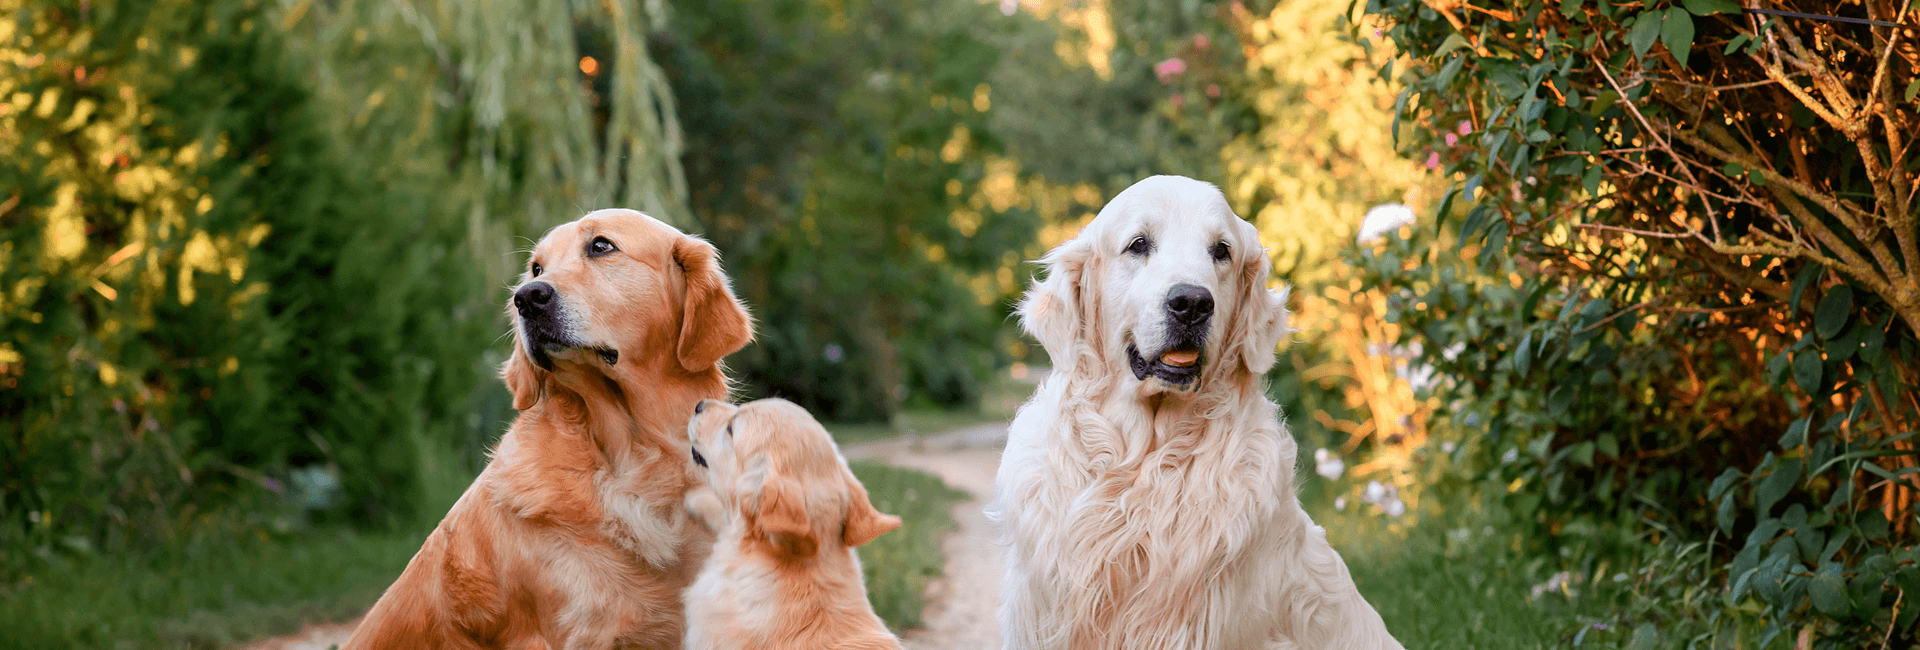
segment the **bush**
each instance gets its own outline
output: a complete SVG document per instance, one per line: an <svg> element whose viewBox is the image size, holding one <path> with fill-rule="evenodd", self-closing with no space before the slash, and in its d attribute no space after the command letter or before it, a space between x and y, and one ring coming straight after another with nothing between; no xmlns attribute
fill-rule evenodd
<svg viewBox="0 0 1920 650"><path fill-rule="evenodd" d="M1354 256L1370 270L1366 287L1386 295L1404 343L1421 342L1416 358L1447 378L1433 389L1431 403L1458 446L1434 470L1438 482L1502 504L1534 522L1549 546L1620 550L1636 539L1708 542L1725 616L1761 625L1763 646L1789 630L1840 648L1912 638L1915 609L1899 605L1916 591L1913 430L1920 419L1915 264L1916 213L1904 189L1915 182L1911 96L1889 80L1914 78L1914 62L1890 51L1887 29L1742 14L1732 3L1690 0L1684 3L1467 5L1377 1L1367 6L1389 23L1385 36L1413 59L1401 73L1412 151L1459 181L1440 203L1441 237L1426 233ZM1858 15L1849 5L1829 3L1798 10ZM1869 2L1866 16L1891 20L1892 5ZM1448 220L1456 200L1473 206L1462 219Z"/></svg>

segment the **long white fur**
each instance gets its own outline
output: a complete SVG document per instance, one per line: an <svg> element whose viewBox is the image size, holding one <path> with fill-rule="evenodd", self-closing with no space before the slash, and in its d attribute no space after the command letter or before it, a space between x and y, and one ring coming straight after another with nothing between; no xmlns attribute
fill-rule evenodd
<svg viewBox="0 0 1920 650"><path fill-rule="evenodd" d="M1049 277L1033 287L1019 309L1023 325L1047 350L1056 368L1014 418L989 511L1011 547L1000 615L1007 650L1118 648L1400 648L1375 610L1359 595L1343 562L1298 503L1294 481L1297 448L1263 389L1278 339L1286 330L1285 289L1267 290L1270 266L1253 227L1233 214L1217 188L1192 179L1156 175L1118 194L1078 236L1045 256ZM1202 374L1186 388L1130 372L1125 349L1132 343L1147 357L1164 346L1164 301L1170 287L1183 283L1207 287L1217 304L1202 353ZM1143 232L1155 249L1145 257L1123 252ZM1232 252L1231 262L1214 263L1206 250L1224 240Z"/></svg>

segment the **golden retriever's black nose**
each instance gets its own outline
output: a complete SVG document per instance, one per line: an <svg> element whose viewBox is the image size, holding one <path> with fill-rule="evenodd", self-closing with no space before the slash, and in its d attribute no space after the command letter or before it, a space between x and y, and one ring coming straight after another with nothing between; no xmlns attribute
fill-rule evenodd
<svg viewBox="0 0 1920 650"><path fill-rule="evenodd" d="M1170 316L1178 322L1189 325L1199 323L1212 315L1214 307L1214 300L1209 290L1203 287L1189 284L1178 284L1171 289L1166 304L1166 308Z"/></svg>
<svg viewBox="0 0 1920 650"><path fill-rule="evenodd" d="M529 316L545 313L553 299L555 292L552 286L545 282L535 282L525 285L514 293L514 303L517 310L524 316Z"/></svg>

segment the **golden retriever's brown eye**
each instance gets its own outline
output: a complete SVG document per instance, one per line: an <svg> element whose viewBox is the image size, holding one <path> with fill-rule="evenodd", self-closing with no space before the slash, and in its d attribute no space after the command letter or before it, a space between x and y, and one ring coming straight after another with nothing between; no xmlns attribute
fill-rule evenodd
<svg viewBox="0 0 1920 650"><path fill-rule="evenodd" d="M1134 255L1145 256L1151 252L1152 242L1144 236L1136 236L1124 250L1125 253Z"/></svg>
<svg viewBox="0 0 1920 650"><path fill-rule="evenodd" d="M530 267L531 277L538 278L543 271L543 267L537 263L532 263Z"/></svg>
<svg viewBox="0 0 1920 650"><path fill-rule="evenodd" d="M597 257L615 252L619 249L612 242L604 237L596 237L590 243L587 249L587 253L589 257Z"/></svg>
<svg viewBox="0 0 1920 650"><path fill-rule="evenodd" d="M1230 257L1230 248L1226 242L1222 241L1213 245L1210 249L1210 254L1213 260L1217 262L1222 262L1227 261Z"/></svg>

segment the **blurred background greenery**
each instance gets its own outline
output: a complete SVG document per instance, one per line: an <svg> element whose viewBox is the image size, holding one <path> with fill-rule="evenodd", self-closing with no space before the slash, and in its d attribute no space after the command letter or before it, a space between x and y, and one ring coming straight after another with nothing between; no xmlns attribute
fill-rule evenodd
<svg viewBox="0 0 1920 650"><path fill-rule="evenodd" d="M1525 173L1545 157L1504 159L1542 114L1473 121L1520 95L1482 83L1507 63L1447 64L1466 53L1431 6L1342 0L645 0L0 0L0 571L0 647L217 647L354 615L375 598L466 484L514 413L493 372L506 353L505 288L542 231L597 207L636 207L713 241L759 328L756 342L727 361L747 397L781 395L813 409L846 443L1003 418L1028 388L1012 380L1047 364L1009 316L1041 253L1071 236L1111 195L1147 174L1178 173L1214 182L1261 231L1281 282L1292 284L1296 329L1269 381L1302 445L1307 505L1356 561L1356 576L1409 647L1661 646L1688 640L1658 632L1678 618L1717 648L1819 641L1862 621L1892 640L1904 588L1919 588L1910 556L1876 579L1854 570L1855 619L1728 594L1728 565L1751 572L1705 515L1712 476L1817 453L1812 446L1754 451L1755 431L1781 431L1818 397L1851 414L1815 431L1851 431L1865 389L1831 382L1805 396L1754 383L1755 351L1741 363L1701 363L1743 346L1738 330L1615 316L1590 276L1545 273L1539 259L1603 259L1609 243L1571 254L1490 241L1492 205L1461 222L1482 179L1510 179L1512 202L1603 199L1613 186L1538 184ZM1883 512L1878 538L1839 551L1849 568L1912 546L1911 499L1896 424L1913 422L1913 332L1863 299L1858 321L1876 327L1898 366L1877 366L1894 409L1877 431L1886 482L1806 485L1787 501L1885 490L1845 512ZM927 499L898 505L910 526L869 552L872 594L892 624L913 626L958 494L924 473L863 463L862 479ZM1356 243L1363 214L1378 203L1406 203L1420 218ZM1619 327L1600 359L1586 337L1550 352L1536 335L1597 323ZM1684 408L1662 408L1677 362L1704 391ZM1605 374L1606 401L1575 400L1556 380ZM1811 319L1773 299L1782 331L1804 332ZM1568 2L1561 13L1613 17L1615 4ZM1452 601L1485 605L1467 618L1432 609ZM1740 437L1691 434L1731 426ZM1739 520L1743 536L1769 515ZM1664 275L1634 285L1680 286Z"/></svg>

